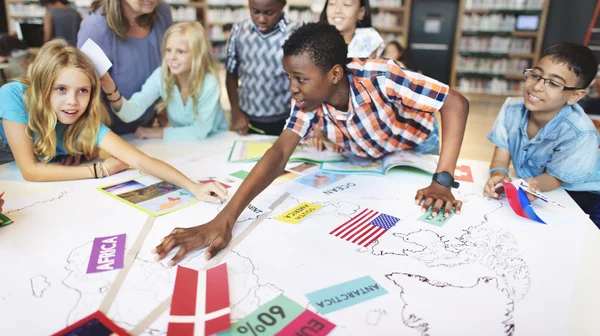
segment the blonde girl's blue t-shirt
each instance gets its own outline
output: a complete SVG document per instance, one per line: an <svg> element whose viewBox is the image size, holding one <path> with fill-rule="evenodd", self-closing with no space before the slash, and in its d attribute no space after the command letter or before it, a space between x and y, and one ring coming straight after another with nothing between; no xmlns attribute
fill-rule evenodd
<svg viewBox="0 0 600 336"><path fill-rule="evenodd" d="M23 98L25 92L27 88L24 84L17 82L10 83L0 87L0 110L0 142L8 143L3 124L4 119L24 124L27 124L29 119L29 114L24 105ZM56 155L68 155L63 146L63 137L66 126L57 121L56 130L57 142ZM101 122L96 142L96 146L98 146L103 137L109 132L109 128Z"/></svg>

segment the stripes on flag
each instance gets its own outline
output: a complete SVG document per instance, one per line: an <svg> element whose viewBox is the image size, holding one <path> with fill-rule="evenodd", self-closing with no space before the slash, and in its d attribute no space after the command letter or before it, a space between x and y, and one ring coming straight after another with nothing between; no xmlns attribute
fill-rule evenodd
<svg viewBox="0 0 600 336"><path fill-rule="evenodd" d="M367 247L375 241L397 223L400 219L394 217L377 211L365 208L360 213L336 228L330 232L330 234L358 245L365 247Z"/></svg>
<svg viewBox="0 0 600 336"><path fill-rule="evenodd" d="M184 336L199 335L213 335L230 329L230 306L227 267L225 263L205 271L197 271L186 267L178 266L171 306L167 335L180 335Z"/></svg>

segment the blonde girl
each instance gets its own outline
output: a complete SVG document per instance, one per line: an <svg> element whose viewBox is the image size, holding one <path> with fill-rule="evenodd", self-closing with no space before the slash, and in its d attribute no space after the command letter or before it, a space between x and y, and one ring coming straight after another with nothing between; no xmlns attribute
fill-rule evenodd
<svg viewBox="0 0 600 336"><path fill-rule="evenodd" d="M219 184L205 185L195 183L175 169L162 161L150 158L120 138L107 128L108 116L100 100L99 89L99 80L92 63L83 53L63 40L53 40L44 45L30 68L28 75L17 82L6 84L0 88L0 146L8 150L1 152L1 159L6 160L8 155L13 156L24 178L30 181L55 181L93 178L99 178L120 172L130 166L179 186L193 193L198 199L216 202L226 197L226 191ZM97 146L114 156L89 166L62 166L50 163L58 155L81 155L92 156Z"/></svg>
<svg viewBox="0 0 600 336"><path fill-rule="evenodd" d="M216 66L207 35L199 22L182 22L174 25L166 31L162 47L163 65L156 69L143 85L141 91L133 94L130 99L123 98L108 72L101 79L101 84L115 114L123 121L129 123L137 120L154 101L161 97L162 101L158 106L158 110L167 109L170 127L138 127L133 135L137 138L160 138L168 140L191 141L205 139L208 135L227 129L228 125L219 102L220 92Z"/></svg>

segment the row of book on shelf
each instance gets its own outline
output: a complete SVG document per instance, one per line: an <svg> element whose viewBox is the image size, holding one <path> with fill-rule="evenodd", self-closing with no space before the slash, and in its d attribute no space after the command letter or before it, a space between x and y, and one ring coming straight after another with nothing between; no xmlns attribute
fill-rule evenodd
<svg viewBox="0 0 600 336"><path fill-rule="evenodd" d="M542 8L544 4L545 0L465 0L465 9L501 9L524 10L538 10Z"/></svg>
<svg viewBox="0 0 600 336"><path fill-rule="evenodd" d="M522 74L524 70L530 67L530 63L529 60L521 59L491 58L469 57L460 56L458 59L457 68L457 73L469 73L492 74L507 74L518 75Z"/></svg>
<svg viewBox="0 0 600 336"><path fill-rule="evenodd" d="M522 81L516 80L509 80L498 78L459 78L457 82L457 90L463 93L483 93L503 95L520 95L522 91Z"/></svg>
<svg viewBox="0 0 600 336"><path fill-rule="evenodd" d="M505 54L506 53L518 53L527 54L533 52L533 39L529 38L506 37L500 36L487 37L471 36L464 36L460 38L459 49L462 52L476 52L499 53Z"/></svg>

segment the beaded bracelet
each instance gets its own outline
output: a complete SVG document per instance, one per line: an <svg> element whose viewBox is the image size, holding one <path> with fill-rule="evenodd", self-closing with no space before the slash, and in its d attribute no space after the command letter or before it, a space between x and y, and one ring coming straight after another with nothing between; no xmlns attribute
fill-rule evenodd
<svg viewBox="0 0 600 336"><path fill-rule="evenodd" d="M507 177L510 177L510 175L508 171L507 170L507 169L501 167L497 167L495 168L491 168L489 171L489 175L490 175L495 171L500 171L504 172Z"/></svg>

